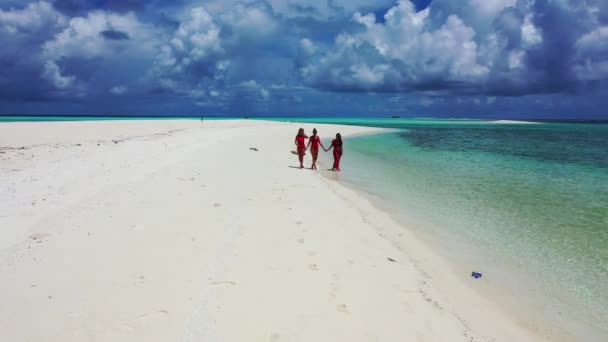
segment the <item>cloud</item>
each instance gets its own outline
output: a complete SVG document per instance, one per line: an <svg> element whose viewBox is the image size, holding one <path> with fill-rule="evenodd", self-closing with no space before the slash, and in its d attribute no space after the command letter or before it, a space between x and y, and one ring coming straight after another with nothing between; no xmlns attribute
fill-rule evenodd
<svg viewBox="0 0 608 342"><path fill-rule="evenodd" d="M401 0L379 20L374 13L354 13L352 20L360 25L359 29L340 33L332 45L314 53L301 44L301 50L307 57L305 62L300 61L300 74L305 84L331 91L384 91L388 92L417 91L443 91L470 94L511 95L576 91L589 85L584 81L606 79L608 60L604 54L605 44L600 43L605 31L597 25L600 12L578 2L566 0L560 1L537 0L533 1L498 0L486 1L470 0L458 10L455 1L433 1L430 7L418 12L410 1ZM307 40L306 46L314 46L314 42Z"/></svg>
<svg viewBox="0 0 608 342"><path fill-rule="evenodd" d="M260 96L261 96L263 100L268 100L270 96L270 95L269 91L263 88L261 88L260 91Z"/></svg>
<svg viewBox="0 0 608 342"><path fill-rule="evenodd" d="M122 95L126 93L128 89L129 88L123 85L121 86L116 86L112 87L109 91L111 94L118 95Z"/></svg>
<svg viewBox="0 0 608 342"><path fill-rule="evenodd" d="M229 67L229 62L221 60L225 53L220 37L221 29L204 7L196 7L191 9L188 16L179 26L170 39L163 44L156 62L159 68L158 73L161 78L179 79L183 81L188 81L193 84L197 84L204 78L211 77L224 71Z"/></svg>
<svg viewBox="0 0 608 342"><path fill-rule="evenodd" d="M256 2L249 4L238 4L232 9L221 14L219 17L222 26L234 34L230 35L237 38L242 41L245 40L252 40L256 41L277 33L280 24L276 19L271 7L265 2Z"/></svg>
<svg viewBox="0 0 608 342"><path fill-rule="evenodd" d="M467 27L458 16L449 16L444 24L436 29L428 29L429 8L417 13L414 5L408 1L401 1L386 13L383 23L379 23L373 13L365 14L355 13L352 20L362 25L363 31L352 33L343 33L336 38L334 46L329 50L315 56L301 70L302 78L309 84L332 90L362 91L371 90L404 91L419 88L432 88L436 83L457 84L469 83L484 79L489 72L488 67L479 63L477 59L478 46L474 39L476 31Z"/></svg>
<svg viewBox="0 0 608 342"><path fill-rule="evenodd" d="M107 30L101 31L100 33L105 39L114 40L129 40L130 36L126 33L121 31L109 29Z"/></svg>
<svg viewBox="0 0 608 342"><path fill-rule="evenodd" d="M57 29L65 26L67 22L67 18L57 11L47 2L41 1L28 4L25 8L13 10L0 10L0 32L11 34L23 34L30 35L44 33L43 31Z"/></svg>
<svg viewBox="0 0 608 342"><path fill-rule="evenodd" d="M58 10L69 15L82 15L87 12L102 9L114 12L120 12L120 13L143 10L145 6L145 2L142 0L106 0L102 1L82 0L55 0L52 5Z"/></svg>
<svg viewBox="0 0 608 342"><path fill-rule="evenodd" d="M71 76L63 76L60 71L59 66L55 63L51 61L47 61L44 66L43 72L42 76L46 79L50 81L56 88L61 89L65 89L71 87L76 81L75 77Z"/></svg>
<svg viewBox="0 0 608 342"><path fill-rule="evenodd" d="M365 0L278 0L270 0L269 2L275 12L283 16L290 18L307 17L311 17L316 19L325 20L332 18L349 17L354 11L375 11L381 9L385 9L391 6L395 0L377 0L373 1Z"/></svg>
<svg viewBox="0 0 608 342"><path fill-rule="evenodd" d="M241 82L240 85L244 87L253 88L257 88L258 86L257 82L254 80L249 80L247 81Z"/></svg>
<svg viewBox="0 0 608 342"><path fill-rule="evenodd" d="M58 12L48 2L40 1L30 3L21 8L0 9L0 40L2 44L0 51L0 67L3 71L0 77L0 99L14 100L18 101L23 100L27 101L48 98L53 89L59 89L71 83L71 79L67 78L63 79L57 73L57 65L49 64L40 56L42 44L64 28L68 22L68 18ZM41 75L46 75L48 82L40 82Z"/></svg>
<svg viewBox="0 0 608 342"><path fill-rule="evenodd" d="M145 50L147 48L146 43L152 39L151 34L146 27L138 21L136 17L132 14L121 15L100 11L95 12L91 12L85 17L75 17L70 20L68 27L54 37L54 39L47 41L44 45L45 54L51 58L70 57L78 57L91 58L99 56L109 56L120 53L124 51L123 47L132 47L132 45L121 45L120 40L125 40L124 37L134 37Z"/></svg>
<svg viewBox="0 0 608 342"><path fill-rule="evenodd" d="M333 113L335 108L355 113L374 108L375 112L400 113L408 108L426 113L434 111L449 111L451 105L483 110L489 106L547 106L559 99L556 94L571 97L570 105L597 111L591 104L602 100L596 94L606 88L608 73L608 2L601 0L420 0L412 1L376 0L177 0L173 1L157 0L58 0L54 1L4 0L0 6L0 69L0 101L5 111L7 102L24 104L24 108L34 108L34 103L68 103L74 108L78 102L85 108L137 111L137 107L174 112L205 109L216 112L280 112Z"/></svg>
<svg viewBox="0 0 608 342"><path fill-rule="evenodd" d="M76 91L89 93L102 92L113 84L126 82L130 83L142 77L146 71L141 69L149 68L156 54L158 44L156 40L154 28L140 22L133 13L121 14L102 11L89 12L86 17L73 17L64 29L42 44L43 50L40 56L44 61L45 69L41 77L65 92L72 88Z"/></svg>

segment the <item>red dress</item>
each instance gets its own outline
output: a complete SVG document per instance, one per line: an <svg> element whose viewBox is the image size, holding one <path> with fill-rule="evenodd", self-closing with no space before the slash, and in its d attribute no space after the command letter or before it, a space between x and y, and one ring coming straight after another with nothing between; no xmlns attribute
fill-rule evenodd
<svg viewBox="0 0 608 342"><path fill-rule="evenodd" d="M317 150L319 149L319 145L320 139L318 136L313 136L310 138L311 146L311 150Z"/></svg>
<svg viewBox="0 0 608 342"><path fill-rule="evenodd" d="M340 161L342 154L342 144L341 140L340 143L337 139L332 141L333 150L333 154L334 160L333 169L340 170Z"/></svg>
<svg viewBox="0 0 608 342"><path fill-rule="evenodd" d="M305 142L307 138L307 136L303 135L298 135L296 138L298 152L304 152L306 148L306 146Z"/></svg>

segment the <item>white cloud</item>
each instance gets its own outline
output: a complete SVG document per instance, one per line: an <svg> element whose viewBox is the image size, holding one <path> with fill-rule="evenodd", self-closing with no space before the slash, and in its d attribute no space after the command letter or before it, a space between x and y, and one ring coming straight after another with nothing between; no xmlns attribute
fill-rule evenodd
<svg viewBox="0 0 608 342"><path fill-rule="evenodd" d="M122 86L117 86L113 87L110 89L110 93L117 95L122 95L126 93L128 89L128 87L121 85Z"/></svg>
<svg viewBox="0 0 608 342"><path fill-rule="evenodd" d="M262 99L267 100L269 99L270 95L269 91L263 88L261 88L260 91L260 97L261 95Z"/></svg>
<svg viewBox="0 0 608 342"><path fill-rule="evenodd" d="M356 12L352 19L366 28L361 32L341 35L336 38L335 46L324 56L317 56L301 69L301 76L310 83L327 83L331 85L364 89L379 87L404 88L409 86L434 80L471 82L486 77L490 68L478 62L478 46L475 40L475 31L464 24L459 17L452 15L437 29L430 29L429 8L417 13L412 2L403 0L388 11L384 17L385 23L378 22L373 14L362 15Z"/></svg>
<svg viewBox="0 0 608 342"><path fill-rule="evenodd" d="M43 71L42 77L52 83L56 88L61 89L66 89L73 86L76 82L75 77L71 76L66 76L62 75L58 66L55 62L51 61L47 61L44 66Z"/></svg>
<svg viewBox="0 0 608 342"><path fill-rule="evenodd" d="M99 67L105 63L117 67L127 61L132 62L138 60L148 64L155 56L157 47L155 30L150 26L140 23L134 14L119 14L100 11L89 12L86 17L73 17L64 28L41 46L43 50L40 57L45 61L43 74L43 78L51 81L57 88L64 89L77 85L86 87L86 82L75 73L71 74L67 71L70 64L77 65L83 61L99 58L99 62L94 66ZM128 38L119 40L109 39L102 34L109 31L114 32ZM114 78L128 77L117 72Z"/></svg>
<svg viewBox="0 0 608 342"><path fill-rule="evenodd" d="M250 80L242 82L239 84L244 87L254 88L258 86L257 82L254 80Z"/></svg>
<svg viewBox="0 0 608 342"><path fill-rule="evenodd" d="M576 44L579 51L586 53L598 51L599 52L608 52L608 26L601 26L594 30L585 34L578 39Z"/></svg>
<svg viewBox="0 0 608 342"><path fill-rule="evenodd" d="M167 43L162 45L159 55L157 59L157 64L161 67L160 73L176 76L192 77L194 73L201 73L201 77L219 71L226 69L229 63L219 60L224 53L220 38L221 29L215 22L212 17L204 7L195 7L190 10L187 17L183 20L172 37L168 39Z"/></svg>
<svg viewBox="0 0 608 342"><path fill-rule="evenodd" d="M578 78L584 80L594 80L608 77L608 26L601 26L587 33L579 38L576 43L577 55L582 62L575 66L574 70Z"/></svg>
<svg viewBox="0 0 608 342"><path fill-rule="evenodd" d="M126 47L130 46L135 47L141 52L146 51L151 52L155 46L150 46L149 42L153 41L153 33L146 27L138 21L134 14L119 14L109 13L102 11L90 12L86 17L76 17L71 19L67 28L55 36L53 40L48 41L44 45L45 54L49 57L53 58L66 57L66 56L73 57L90 58L100 56L112 56L124 52ZM128 41L116 41L104 39L102 32L108 30L112 30L124 33L138 44L132 44Z"/></svg>
<svg viewBox="0 0 608 342"><path fill-rule="evenodd" d="M315 53L316 51L316 47L315 45L310 39L306 38L302 38L300 41L300 48L302 52L307 55L311 55Z"/></svg>
<svg viewBox="0 0 608 342"><path fill-rule="evenodd" d="M525 18L521 31L522 39L524 43L527 47L532 46L538 44L542 42L542 36L538 28L535 27L532 21L532 15L528 14Z"/></svg>
<svg viewBox="0 0 608 342"><path fill-rule="evenodd" d="M50 3L45 1L31 3L24 8L19 10L9 10L5 11L0 9L0 30L13 34L18 33L23 33L30 34L39 31L64 27L67 23L67 18L60 13L56 11Z"/></svg>
<svg viewBox="0 0 608 342"><path fill-rule="evenodd" d="M274 34L279 27L280 24L276 21L271 9L270 9L262 5L265 3L256 3L252 5L247 5L239 4L232 9L222 14L220 18L223 24L229 27L238 34L239 37L251 39L259 39Z"/></svg>
<svg viewBox="0 0 608 342"><path fill-rule="evenodd" d="M474 9L478 11L479 15L493 17L505 8L510 6L514 6L517 2L517 0L468 0L470 8Z"/></svg>

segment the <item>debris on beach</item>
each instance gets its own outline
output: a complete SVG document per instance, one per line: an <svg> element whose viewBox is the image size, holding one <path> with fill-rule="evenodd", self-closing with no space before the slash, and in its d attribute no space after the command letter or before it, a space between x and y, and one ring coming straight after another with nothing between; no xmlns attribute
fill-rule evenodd
<svg viewBox="0 0 608 342"><path fill-rule="evenodd" d="M257 151L255 152L260 151L258 149L254 147L250 147L249 149L253 151Z"/></svg>
<svg viewBox="0 0 608 342"><path fill-rule="evenodd" d="M349 313L349 311L346 305L345 304L341 304L336 307L338 311L345 313Z"/></svg>
<svg viewBox="0 0 608 342"><path fill-rule="evenodd" d="M29 238L34 241L38 243L40 243L46 238L50 235L49 234L43 233L39 233L31 235L30 234Z"/></svg>
<svg viewBox="0 0 608 342"><path fill-rule="evenodd" d="M232 281L221 281L217 282L212 282L211 285L231 285L235 286L237 285L236 282Z"/></svg>
<svg viewBox="0 0 608 342"><path fill-rule="evenodd" d="M478 272L473 271L471 274L471 278L472 277L476 279L481 278L482 276L482 274Z"/></svg>
<svg viewBox="0 0 608 342"><path fill-rule="evenodd" d="M389 258L386 259L390 261L393 262L398 262L396 260L389 257Z"/></svg>

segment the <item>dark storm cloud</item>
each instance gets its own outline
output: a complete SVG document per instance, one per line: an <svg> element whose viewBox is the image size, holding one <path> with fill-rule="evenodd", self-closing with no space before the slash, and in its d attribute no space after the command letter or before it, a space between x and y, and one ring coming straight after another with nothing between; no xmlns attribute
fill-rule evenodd
<svg viewBox="0 0 608 342"><path fill-rule="evenodd" d="M105 39L114 40L129 40L130 38L128 34L127 33L115 30L105 30L100 32L100 33Z"/></svg>
<svg viewBox="0 0 608 342"><path fill-rule="evenodd" d="M549 93L573 90L580 86L572 67L577 63L576 58L576 41L587 31L594 28L585 23L590 20L586 6L581 1L569 1L567 6L559 6L547 0L537 0L534 4L534 23L542 33L542 43L536 49L531 49L526 62L530 70L534 71L535 83Z"/></svg>

